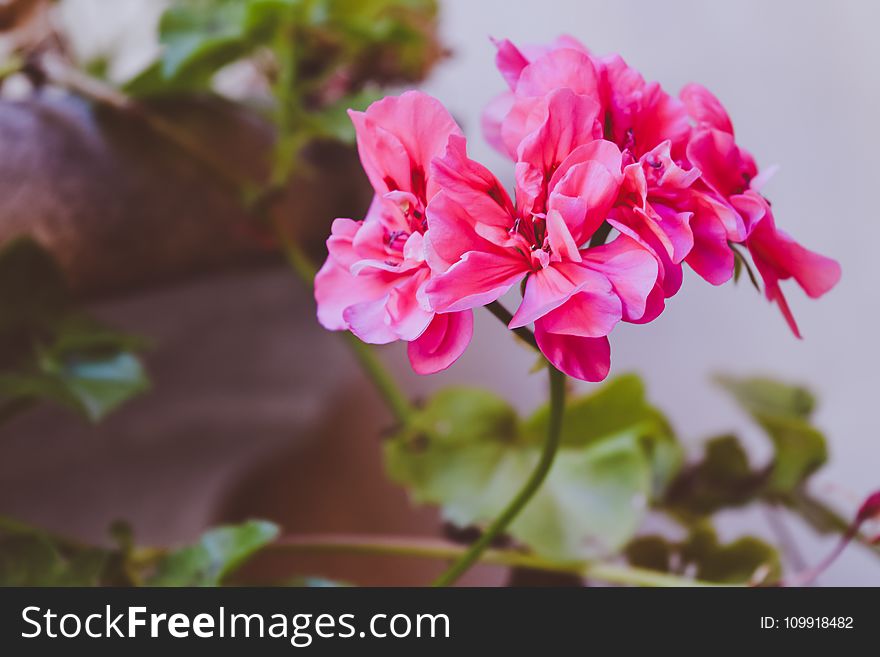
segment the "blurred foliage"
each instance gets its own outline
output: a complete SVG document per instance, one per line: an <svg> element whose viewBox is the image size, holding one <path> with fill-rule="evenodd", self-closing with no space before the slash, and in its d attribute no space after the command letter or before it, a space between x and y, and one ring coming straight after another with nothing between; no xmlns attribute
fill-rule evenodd
<svg viewBox="0 0 880 657"><path fill-rule="evenodd" d="M215 528L205 533L196 544L169 553L158 563L155 575L148 580L148 585L163 586L219 586L225 577L232 572L252 555L277 537L280 529L272 523L264 521L250 521L240 525Z"/></svg>
<svg viewBox="0 0 880 657"><path fill-rule="evenodd" d="M80 310L68 293L62 273L50 255L31 239L18 239L5 244L0 251L0 420L38 401L47 400L62 404L95 423L128 399L146 390L149 384L142 366L135 353L145 347L142 340L107 328Z"/></svg>
<svg viewBox="0 0 880 657"><path fill-rule="evenodd" d="M138 96L210 92L216 73L236 62L248 61L264 87L273 91L282 137L294 130L312 137L353 139L353 132L345 112L348 108L362 109L378 95L366 87L421 80L442 53L435 36L437 3L433 0L367 0L359 2L348 0L188 0L175 2L161 17L160 38L163 48L159 59L125 86L126 92Z"/></svg>
<svg viewBox="0 0 880 657"><path fill-rule="evenodd" d="M509 529L510 537L547 559L568 561L623 552L633 564L718 582L765 583L780 577L780 559L774 547L754 537L744 536L728 544L720 544L711 525L713 513L754 503L789 504L793 511L801 511L805 481L826 459L824 435L809 422L816 402L808 390L769 379L718 377L719 385L757 422L775 448L771 462L754 467L738 438L731 433L706 440L702 457L685 464L683 450L669 422L646 398L643 382L633 374L608 381L588 395L571 398L566 405L559 455L544 486ZM415 502L439 505L446 520L460 527L484 525L498 514L534 466L547 429L549 413L545 406L523 420L507 402L481 389L453 388L440 391L422 406L412 424L385 442L385 463L391 478L407 488ZM689 536L681 542L637 534L649 509L669 515L685 528ZM833 514L841 532L847 525Z"/></svg>
<svg viewBox="0 0 880 657"><path fill-rule="evenodd" d="M117 544L113 549L85 545L0 516L0 586L88 586L111 585L192 586L218 586L242 564L276 538L279 532L278 527L270 522L253 520L238 525L218 527L207 531L195 544L174 550L134 547L130 530L123 525L117 524L110 530Z"/></svg>
<svg viewBox="0 0 880 657"><path fill-rule="evenodd" d="M780 559L776 549L762 540L749 536L744 536L726 544L721 544L711 526L705 523L694 528L682 542L671 541L659 535L643 535L630 543L624 553L632 565L662 571L694 576L704 581L733 584L747 583L757 585L778 581L782 574Z"/></svg>
<svg viewBox="0 0 880 657"><path fill-rule="evenodd" d="M632 375L613 380L594 394L571 401L566 411L560 452L544 486L512 525L508 533L544 557L567 560L614 554L635 534L647 508L654 482L668 480L680 463L679 456L658 458L657 453L679 453L661 414L646 403L640 380ZM480 525L496 517L528 476L537 461L549 412L541 407L533 416L522 421L506 402L486 391L457 387L439 392L420 410L413 424L385 444L385 455L389 476L409 489L415 501L440 505L446 519L458 526Z"/></svg>

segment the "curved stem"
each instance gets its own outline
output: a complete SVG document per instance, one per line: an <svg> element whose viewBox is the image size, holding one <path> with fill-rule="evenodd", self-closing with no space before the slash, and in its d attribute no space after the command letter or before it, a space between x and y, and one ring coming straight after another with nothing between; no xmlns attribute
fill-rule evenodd
<svg viewBox="0 0 880 657"><path fill-rule="evenodd" d="M482 534L433 584L435 586L447 586L453 584L475 563L479 560L495 539L505 531L541 487L552 466L559 447L565 398L565 374L548 364L550 389L550 418L547 437L537 465L525 484L504 510L486 529Z"/></svg>
<svg viewBox="0 0 880 657"><path fill-rule="evenodd" d="M375 556L390 556L432 559L452 559L462 557L467 547L442 540L372 536L342 535L305 535L285 537L263 548L267 550L302 552L341 553ZM644 586L677 587L702 586L717 586L712 583L699 580L694 580L647 569L588 561L557 562L547 560L535 555L511 550L486 549L479 557L481 563L501 566L526 568L548 572L563 573L610 583Z"/></svg>
<svg viewBox="0 0 880 657"><path fill-rule="evenodd" d="M514 316L497 300L485 306L494 316L507 326ZM515 334L535 349L540 351L534 333L526 327L521 327L512 330Z"/></svg>

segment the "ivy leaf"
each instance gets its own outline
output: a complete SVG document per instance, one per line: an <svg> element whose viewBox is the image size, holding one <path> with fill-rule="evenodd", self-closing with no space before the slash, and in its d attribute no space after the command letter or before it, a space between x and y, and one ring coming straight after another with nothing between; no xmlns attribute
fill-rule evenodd
<svg viewBox="0 0 880 657"><path fill-rule="evenodd" d="M540 445L517 424L515 412L502 400L487 392L465 389L448 389L433 397L415 419L418 430L406 432L385 443L385 462L391 478L409 489L414 502L440 505L445 518L457 526L484 525L496 517L529 477L539 458ZM643 516L651 485L651 468L638 434L622 434L588 444L564 443L544 485L509 528L510 535L548 558L572 559L614 552L629 540Z"/></svg>
<svg viewBox="0 0 880 657"><path fill-rule="evenodd" d="M163 558L158 565L155 575L147 582L150 586L216 586L221 584L224 577L232 572L252 555L277 537L279 533L279 527L271 522L252 520L239 525L218 527L207 531L196 544L172 552Z"/></svg>
<svg viewBox="0 0 880 657"><path fill-rule="evenodd" d="M815 399L805 388L786 384L766 378L754 378L738 379L720 376L715 379L724 389L728 391L764 430L773 442L775 450L773 467L769 477L768 491L778 493L788 493L801 485L806 478L827 461L827 450L825 436L810 423L809 419L815 407Z"/></svg>

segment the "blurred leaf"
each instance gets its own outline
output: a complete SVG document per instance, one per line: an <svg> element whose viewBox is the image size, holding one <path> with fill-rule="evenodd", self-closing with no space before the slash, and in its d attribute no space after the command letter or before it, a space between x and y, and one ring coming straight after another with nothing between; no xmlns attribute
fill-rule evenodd
<svg viewBox="0 0 880 657"><path fill-rule="evenodd" d="M625 554L629 562L634 566L679 574L692 572L693 576L707 582L734 584L759 584L778 581L782 574L779 554L774 547L753 536L741 537L727 544L720 544L713 528L705 522L696 526L684 541L676 542L657 535L640 536L627 545Z"/></svg>
<svg viewBox="0 0 880 657"><path fill-rule="evenodd" d="M776 549L760 539L750 536L741 537L727 544L720 544L714 531L710 526L703 526L693 532L680 548L683 562L696 567L696 577L706 581L721 583L742 583L761 584L779 580L782 571L779 555Z"/></svg>
<svg viewBox="0 0 880 657"><path fill-rule="evenodd" d="M529 477L539 458L540 444L517 425L515 412L506 402L486 392L467 389L448 389L431 399L415 420L418 430L401 434L385 444L386 466L392 479L408 488L415 502L441 505L445 519L459 526L485 524L494 519ZM590 443L570 441L562 447L545 484L510 527L510 534L537 552L551 558L568 559L612 553L628 541L643 516L651 485L651 468L638 434L623 433Z"/></svg>
<svg viewBox="0 0 880 657"><path fill-rule="evenodd" d="M664 572L670 572L672 565L673 554L678 547L660 535L645 535L633 539L626 547L624 553L629 563L634 566Z"/></svg>
<svg viewBox="0 0 880 657"><path fill-rule="evenodd" d="M705 447L705 454L702 460L686 469L670 488L665 504L680 513L707 515L724 508L741 506L750 502L761 492L766 479L765 474L752 472L746 453L737 437L732 435L725 435L708 440Z"/></svg>
<svg viewBox="0 0 880 657"><path fill-rule="evenodd" d="M563 445L584 446L616 436L625 435L636 437L640 439L651 458L653 478L652 489L654 496L660 496L683 464L683 451L676 439L670 425L662 413L647 402L643 381L636 375L626 374L610 380L592 394L571 399L566 404L562 433ZM524 431L534 442L541 442L546 434L550 408L544 404L524 425Z"/></svg>
<svg viewBox="0 0 880 657"><path fill-rule="evenodd" d="M110 330L77 311L68 295L62 274L49 254L33 240L21 239L10 242L0 250L0 401L5 409L16 410L37 399L52 400L79 412L91 421L99 420L126 400L148 388L148 382L140 362L131 352L144 346L142 340Z"/></svg>
<svg viewBox="0 0 880 657"><path fill-rule="evenodd" d="M780 382L772 379L761 377L738 378L720 375L715 377L715 381L735 398L738 403L748 412L754 415L775 415L807 419L811 416L816 404L814 396L804 387Z"/></svg>
<svg viewBox="0 0 880 657"><path fill-rule="evenodd" d="M0 519L0 586L94 586L99 583L108 557L109 552L97 548L62 545L44 532L7 519Z"/></svg>
<svg viewBox="0 0 880 657"><path fill-rule="evenodd" d="M221 584L224 577L230 573L256 552L276 538L280 532L278 526L270 522L253 520L240 525L219 527L206 532L196 544L174 551L164 557L158 565L155 575L147 582L150 586L216 586Z"/></svg>
<svg viewBox="0 0 880 657"><path fill-rule="evenodd" d="M768 481L768 489L773 492L788 493L797 487L827 460L827 449L824 435L808 421L815 407L815 399L805 388L786 384L766 378L754 378L738 379L720 376L715 379L724 389L731 393L740 404L766 432L774 444L775 454L773 468Z"/></svg>
<svg viewBox="0 0 880 657"><path fill-rule="evenodd" d="M336 139L343 142L354 143L355 139L354 127L348 114L348 110L363 111L373 102L379 99L380 95L376 90L365 90L356 94L343 97L341 100L326 107L321 112L313 114L314 128L315 134L322 137Z"/></svg>
<svg viewBox="0 0 880 657"><path fill-rule="evenodd" d="M329 588L350 587L351 584L321 577L307 576L303 576L294 578L285 582L283 586L305 588Z"/></svg>

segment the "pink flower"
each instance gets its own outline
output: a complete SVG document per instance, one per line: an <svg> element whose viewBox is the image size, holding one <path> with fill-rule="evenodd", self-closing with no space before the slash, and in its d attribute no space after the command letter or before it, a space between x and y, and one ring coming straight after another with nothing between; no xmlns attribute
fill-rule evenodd
<svg viewBox="0 0 880 657"><path fill-rule="evenodd" d="M780 280L793 278L811 298L818 298L835 286L841 275L840 266L836 261L808 250L777 228L769 203L758 191L767 176L760 174L752 156L736 144L731 120L719 100L701 85L691 84L682 89L681 97L696 125L687 144L687 160L701 172L699 184L704 191L701 197L724 211L718 214L729 218L725 226L728 242L745 243L764 282L766 297L778 305L794 334L800 338L800 332L779 285ZM709 265L732 276L733 255L728 246L716 244L698 254ZM699 252L696 240L694 251Z"/></svg>
<svg viewBox="0 0 880 657"><path fill-rule="evenodd" d="M518 142L517 151L515 205L490 171L468 158L463 138L452 136L445 157L434 162L433 177L441 190L428 205L428 258L434 273L425 290L434 309L441 312L460 311L493 302L525 277L523 299L509 326L514 329L534 322L538 347L557 368L574 377L594 382L606 377L610 367L610 349L607 336L619 321L641 319L658 273L656 258L625 234L609 244L593 248L584 246L609 214L623 182L621 153L613 143L599 139L599 105L595 100L566 88L551 90L536 108L541 121L529 116L525 121L535 128Z"/></svg>
<svg viewBox="0 0 880 657"><path fill-rule="evenodd" d="M364 220L335 219L327 245L329 255L314 281L319 323L331 330L350 330L365 342L379 344L400 340L409 342L408 353L413 369L420 374L432 373L446 368L463 353L472 336L473 322L471 311L435 315L423 293L431 273L425 257L426 206L438 189L430 174L431 159L444 153L450 137L460 138L461 132L449 114L438 101L420 92L408 92L399 97L389 97L375 103L364 112L349 112L356 129L359 154L364 168L376 194Z"/></svg>

